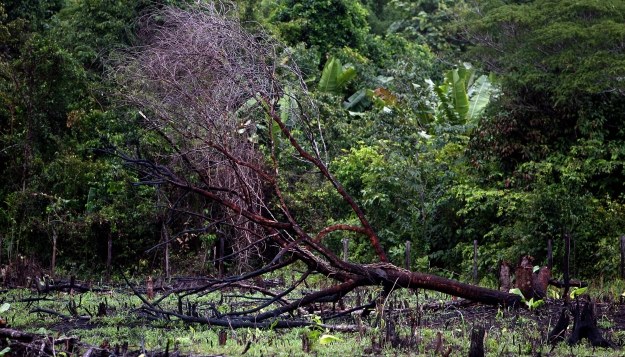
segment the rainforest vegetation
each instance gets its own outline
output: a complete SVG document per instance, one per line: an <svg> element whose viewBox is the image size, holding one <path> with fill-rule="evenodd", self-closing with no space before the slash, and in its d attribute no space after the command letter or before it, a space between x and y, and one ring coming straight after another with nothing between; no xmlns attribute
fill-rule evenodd
<svg viewBox="0 0 625 357"><path fill-rule="evenodd" d="M355 0L283 1L241 1L226 16L239 17L247 32L268 35L283 54L274 60L293 61L298 67L323 137L323 160L362 209L392 262L403 263L405 241L412 242L413 269L438 271L457 277L469 276L474 239L480 244L480 276L488 276L499 259L515 260L523 253L545 262L548 239L552 239L556 256L561 249L563 232L572 234L573 271L580 277L616 278L618 271L618 238L625 230L624 166L625 150L623 129L625 57L623 46L625 6L621 1L360 1ZM205 223L221 214L210 201L187 197L179 190L159 183L141 184L144 177L118 154L155 160L171 153L138 113L142 108L119 100L120 80L115 58L126 49L141 45L141 16L164 6L186 6L185 1L4 1L0 10L0 94L0 167L0 260L5 264L20 256L33 257L43 266L83 274L98 273L108 265L162 272L165 247L156 245L170 239L171 269L176 272L209 272L205 257L222 238L228 251L237 246L236 235L225 226ZM324 181L301 174L302 168L286 153L277 159L291 179L283 184L284 197L302 228L310 232L333 223L354 223L357 218ZM268 131L256 117L241 123L240 132L261 147ZM348 252L351 260L369 262L374 257L368 241L354 238ZM338 232L326 238L326 244L339 253L341 240L353 233ZM225 260L226 269L240 269L238 259ZM108 240L112 242L111 256L107 255ZM259 263L250 253L250 266Z"/></svg>
<svg viewBox="0 0 625 357"><path fill-rule="evenodd" d="M427 288L491 304L515 305L521 301L516 295L462 283L472 282L496 288L501 261L515 262L529 254L537 266L548 265L548 246L556 260L551 275L557 278L565 273L560 263L570 237L570 275L588 281L620 279L620 238L625 232L625 4L619 0L238 0L231 4L177 0L3 0L0 7L0 264L10 267L34 265L51 275L104 281L130 275L231 277L218 282L227 286L294 264L307 275L320 273L335 282L289 304L253 316L262 327L292 327L288 321L269 319L314 302L337 301L360 286L381 285L384 297L396 288ZM159 306L147 304L152 314L166 314ZM241 317L241 327L253 324Z"/></svg>

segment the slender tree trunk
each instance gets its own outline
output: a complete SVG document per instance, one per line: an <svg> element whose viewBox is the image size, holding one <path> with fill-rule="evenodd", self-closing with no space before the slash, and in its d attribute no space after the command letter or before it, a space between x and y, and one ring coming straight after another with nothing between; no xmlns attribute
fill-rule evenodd
<svg viewBox="0 0 625 357"><path fill-rule="evenodd" d="M163 219L161 229L161 236L164 243L165 241L164 256L164 263L165 267L164 267L166 278L168 281L170 278L170 245L169 240L170 238L168 230L165 222Z"/></svg>
<svg viewBox="0 0 625 357"><path fill-rule="evenodd" d="M53 223L52 225L52 251L51 260L50 275L53 279L55 275L56 260L57 248L58 234L56 229L55 229Z"/></svg>
<svg viewBox="0 0 625 357"><path fill-rule="evenodd" d="M110 281L111 277L112 252L113 240L112 233L110 229L110 227L108 227L107 236L108 237L107 244L107 254L106 267L106 271L107 281Z"/></svg>
<svg viewBox="0 0 625 357"><path fill-rule="evenodd" d="M219 240L219 254L218 271L218 275L219 277L223 277L224 270L223 263L224 265L225 247L225 237L222 236L224 235L220 235Z"/></svg>
<svg viewBox="0 0 625 357"><path fill-rule="evenodd" d="M570 243L571 237L567 230L563 235L564 241L564 245L563 268L564 294L563 298L568 304L569 299L570 277L569 271L570 255Z"/></svg>
<svg viewBox="0 0 625 357"><path fill-rule="evenodd" d="M2 263L2 256L3 250L4 236L3 234L0 234L0 266Z"/></svg>

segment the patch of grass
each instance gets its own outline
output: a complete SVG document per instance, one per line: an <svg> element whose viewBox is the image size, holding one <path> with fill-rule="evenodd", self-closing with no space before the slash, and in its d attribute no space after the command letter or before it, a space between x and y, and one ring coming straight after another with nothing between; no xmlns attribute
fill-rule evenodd
<svg viewBox="0 0 625 357"><path fill-rule="evenodd" d="M245 356L306 356L310 354L302 348L303 335L310 337L310 352L320 356L429 356L434 355L440 339L444 351L451 349L453 355L467 355L469 348L469 336L474 325L478 324L486 327L485 350L488 356L547 354L551 348L546 343L547 333L552 327L558 308L541 307L533 311L498 308L475 305L459 308L444 304L452 300L449 296L434 292L399 290L384 301L384 310L374 310L369 317L356 318L349 316L329 322L335 324L363 324L363 331L351 333L338 333L312 327L281 330L248 328L235 330L225 329L227 336L226 344L222 346L218 344L220 328L197 324L190 325L174 319L151 320L136 311L142 306L142 301L125 289L111 289L106 292L90 292L82 294L53 293L41 296L24 288L2 293L1 302L11 303L10 308L2 314L13 328L55 336L77 336L86 344L116 346L128 343L130 350L163 351L168 345L170 351L177 350L184 354L205 354L240 355L249 346ZM262 303L266 297L258 293L231 289L182 298L183 311L192 304L200 316L210 315L214 309L222 313L230 311L232 304L252 308ZM590 355L621 356L623 351L597 350L583 344L572 347L560 343L550 356ZM614 342L625 341L625 333L614 319L602 313L599 317L598 324ZM362 304L377 296L379 288L362 289L344 298L346 306L354 306L358 298ZM72 313L72 305L79 316L91 316L86 320L74 316L67 320L47 313L29 313L35 309L53 310L68 316ZM388 321L392 321L401 346L392 347L390 340L385 343ZM162 301L161 306L174 311L178 309L179 295L173 294ZM107 305L107 316L95 317L100 302ZM289 300L301 297L306 288L302 287L289 294ZM328 338L322 343L320 339L326 333L336 338ZM316 278L309 285L325 283ZM438 309L424 309L425 305L442 307ZM324 306L326 312L332 310L332 303ZM613 284L608 288L619 290L619 286ZM313 322L316 312L307 317Z"/></svg>

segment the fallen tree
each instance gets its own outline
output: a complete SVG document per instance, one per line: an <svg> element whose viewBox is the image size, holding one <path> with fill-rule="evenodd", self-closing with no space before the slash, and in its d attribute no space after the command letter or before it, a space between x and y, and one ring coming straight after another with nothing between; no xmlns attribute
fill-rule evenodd
<svg viewBox="0 0 625 357"><path fill-rule="evenodd" d="M160 309L157 301L144 300L147 309L155 314L166 315L231 327L268 326L288 327L298 325L287 317L301 307L320 302L336 302L355 289L364 286L382 286L382 297L397 289L429 289L487 304L511 306L522 305L517 295L467 284L438 276L405 270L390 263L378 237L362 209L330 171L326 162L323 137L313 104L308 100L306 86L297 69L281 46L265 35L245 33L237 21L228 17L227 9L207 5L202 7L166 8L141 19L138 35L143 44L119 54L112 74L122 89L122 97L128 105L137 109L146 127L158 134L169 147L158 156L150 158L132 156L117 152L124 160L142 172L147 184L166 185L199 197L207 203L199 211L190 213L204 221L202 230L208 232L222 226L232 238L232 251L246 272L218 279L184 293L182 297L226 288L301 261L307 268L306 274L321 273L336 283L300 298L284 301L283 297L301 283L301 279L259 308L209 316L192 317L182 312L168 312ZM316 232L307 232L292 212L284 195L293 179L280 165L280 156L286 156L304 173L326 179L358 219L358 225L344 223L327 226ZM379 262L360 264L343 261L322 243L326 235L349 231L367 239ZM248 259L252 255L266 257L261 268L253 268ZM375 302L370 301L358 308L363 309Z"/></svg>

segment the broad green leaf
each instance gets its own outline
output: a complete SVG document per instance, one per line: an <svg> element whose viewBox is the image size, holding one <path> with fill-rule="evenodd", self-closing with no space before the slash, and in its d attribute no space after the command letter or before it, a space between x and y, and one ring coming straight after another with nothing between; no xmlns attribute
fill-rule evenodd
<svg viewBox="0 0 625 357"><path fill-rule="evenodd" d="M373 91L369 89L361 89L355 93L350 96L347 101L343 102L343 108L347 110L352 110L356 109L357 111L361 111L365 109L370 103L369 99L373 96Z"/></svg>
<svg viewBox="0 0 625 357"><path fill-rule="evenodd" d="M585 293L588 289L588 287L584 287L582 288L576 288L572 290L570 294L570 298L573 299Z"/></svg>
<svg viewBox="0 0 625 357"><path fill-rule="evenodd" d="M323 69L321 77L319 83L319 90L334 93L338 90L339 86L339 78L342 72L342 66L340 60L335 58L331 58L326 64Z"/></svg>
<svg viewBox="0 0 625 357"><path fill-rule="evenodd" d="M489 102L494 90L492 83L486 75L481 75L475 82L469 91L470 101L469 110L466 120L472 124L476 124Z"/></svg>
<svg viewBox="0 0 625 357"><path fill-rule="evenodd" d="M341 339L335 336L327 334L323 334L319 339L319 343L323 345L328 344L332 342L342 341Z"/></svg>
<svg viewBox="0 0 625 357"><path fill-rule="evenodd" d="M319 83L319 90L337 94L343 89L346 84L356 76L356 69L350 66L343 66L338 58L331 58L324 67Z"/></svg>
<svg viewBox="0 0 625 357"><path fill-rule="evenodd" d="M278 102L279 106L281 122L287 123L290 117L292 111L297 108L297 101L291 96L289 91L287 90L283 96L282 96Z"/></svg>
<svg viewBox="0 0 625 357"><path fill-rule="evenodd" d="M522 293L519 288L514 288L509 290L509 293L514 294L519 296L524 300L526 299Z"/></svg>
<svg viewBox="0 0 625 357"><path fill-rule="evenodd" d="M451 122L455 122L457 120L457 116L452 108L453 104L450 100L447 95L448 87L447 85L435 86L434 90L440 101L439 107L441 108L445 114L447 121Z"/></svg>
<svg viewBox="0 0 625 357"><path fill-rule="evenodd" d="M340 89L342 88L351 80L356 76L356 69L350 66L342 68L342 72L339 74L337 82L338 88L336 89Z"/></svg>
<svg viewBox="0 0 625 357"><path fill-rule="evenodd" d="M451 95L455 110L458 114L461 120L466 120L469 109L469 101L467 93L467 79L468 73L466 70L458 69L452 71L448 77L448 84L451 85Z"/></svg>
<svg viewBox="0 0 625 357"><path fill-rule="evenodd" d="M11 305L8 303L3 303L0 307L0 313L4 313L4 312L8 311Z"/></svg>
<svg viewBox="0 0 625 357"><path fill-rule="evenodd" d="M545 301L543 299L535 300L532 298L528 304L528 307L532 310L536 309L540 307L545 304Z"/></svg>

